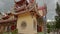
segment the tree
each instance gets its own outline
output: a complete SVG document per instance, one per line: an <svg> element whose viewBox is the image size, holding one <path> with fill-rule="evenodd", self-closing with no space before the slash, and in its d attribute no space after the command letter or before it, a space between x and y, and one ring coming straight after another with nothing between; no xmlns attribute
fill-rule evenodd
<svg viewBox="0 0 60 34"><path fill-rule="evenodd" d="M47 32L50 33L51 29L51 27L48 23L47 25Z"/></svg>
<svg viewBox="0 0 60 34"><path fill-rule="evenodd" d="M55 34L55 21L50 21L52 22L47 22L47 31L48 33L53 32Z"/></svg>
<svg viewBox="0 0 60 34"><path fill-rule="evenodd" d="M57 4L56 11L57 16L56 14L55 19L56 20L55 24L57 31L58 32L60 29L60 5L58 3L57 1L57 3L56 6ZM59 33L57 33L57 34L58 34Z"/></svg>
<svg viewBox="0 0 60 34"><path fill-rule="evenodd" d="M57 3L56 6L57 4L56 11L57 15L60 16L60 5L58 3L57 1Z"/></svg>

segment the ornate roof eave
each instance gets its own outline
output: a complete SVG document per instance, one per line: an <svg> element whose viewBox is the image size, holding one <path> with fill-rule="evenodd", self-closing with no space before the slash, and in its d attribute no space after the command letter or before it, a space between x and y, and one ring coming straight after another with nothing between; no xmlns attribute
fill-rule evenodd
<svg viewBox="0 0 60 34"><path fill-rule="evenodd" d="M12 22L16 21L18 19L15 18L13 19L12 19L0 20L0 23Z"/></svg>
<svg viewBox="0 0 60 34"><path fill-rule="evenodd" d="M6 16L2 16L1 20L0 18L0 23L11 22L13 22L17 20L18 19L14 17L15 18L12 17L13 18L9 18L11 17L10 15L12 15L15 16L11 13L12 14L8 13L11 14Z"/></svg>

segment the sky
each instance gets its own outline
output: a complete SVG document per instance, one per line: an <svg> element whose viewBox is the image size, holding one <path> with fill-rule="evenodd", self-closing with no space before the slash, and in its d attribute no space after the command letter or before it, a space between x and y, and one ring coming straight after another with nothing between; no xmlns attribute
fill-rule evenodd
<svg viewBox="0 0 60 34"><path fill-rule="evenodd" d="M55 13L56 3L58 0L44 0L44 2L47 4L47 11L48 13L47 13L47 18L48 20L54 20L54 17L57 14ZM0 12L9 12L9 10L11 10L14 5L14 0L0 0ZM43 5L43 0L38 0L36 1L39 4L39 6L42 6ZM60 0L59 1L60 1Z"/></svg>
<svg viewBox="0 0 60 34"><path fill-rule="evenodd" d="M47 19L52 20L56 19L55 18L56 12L55 13L56 5L57 0L47 0L47 9L48 7L47 11L48 11L47 15Z"/></svg>

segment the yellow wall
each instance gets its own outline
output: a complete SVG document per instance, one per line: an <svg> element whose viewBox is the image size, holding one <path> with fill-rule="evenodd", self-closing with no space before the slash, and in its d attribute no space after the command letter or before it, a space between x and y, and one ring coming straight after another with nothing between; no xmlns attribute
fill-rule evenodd
<svg viewBox="0 0 60 34"><path fill-rule="evenodd" d="M34 25L33 20L34 18L36 20L35 16L33 19L30 13L28 12L23 14L18 15L17 25L18 33L30 34L34 34L37 33L37 29L35 31L33 26ZM22 29L21 26L22 21L25 21L27 25L25 29ZM37 20L36 23L37 24ZM37 27L37 25L35 26Z"/></svg>

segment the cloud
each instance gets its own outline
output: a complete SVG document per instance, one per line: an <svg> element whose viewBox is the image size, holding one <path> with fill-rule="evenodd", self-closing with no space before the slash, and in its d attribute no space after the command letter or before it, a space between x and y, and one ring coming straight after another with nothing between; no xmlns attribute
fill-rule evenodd
<svg viewBox="0 0 60 34"><path fill-rule="evenodd" d="M47 19L53 20L56 14L55 12L56 4L56 2L59 0L46 0L47 6L48 11L47 9L48 13L47 14Z"/></svg>
<svg viewBox="0 0 60 34"><path fill-rule="evenodd" d="M60 0L58 0L59 5L60 4Z"/></svg>
<svg viewBox="0 0 60 34"><path fill-rule="evenodd" d="M0 0L0 13L1 11L6 12L11 9L14 3L14 0Z"/></svg>
<svg viewBox="0 0 60 34"><path fill-rule="evenodd" d="M1 1L0 2L0 8L4 6L5 3Z"/></svg>
<svg viewBox="0 0 60 34"><path fill-rule="evenodd" d="M44 1L42 0L36 0L36 1L38 4L38 6L43 6L44 5Z"/></svg>

